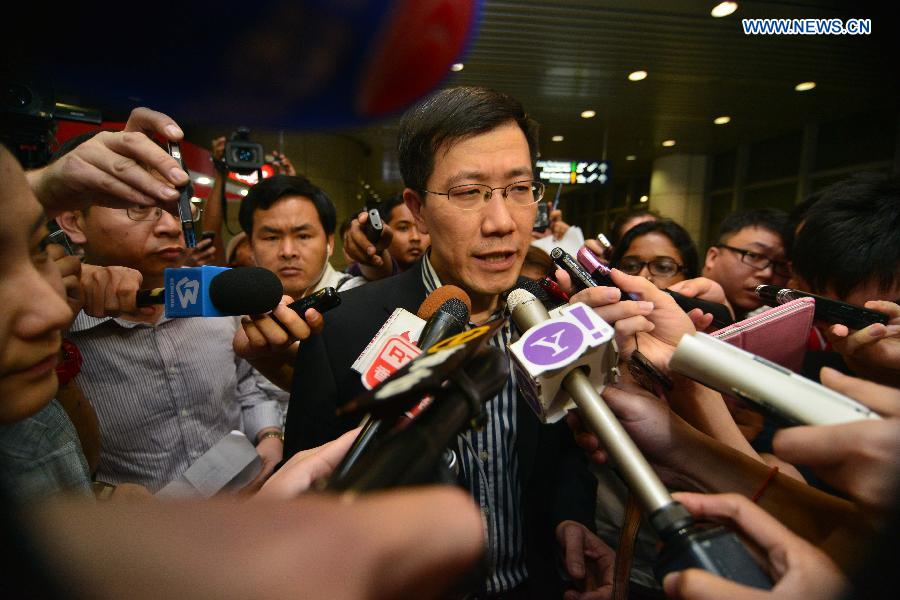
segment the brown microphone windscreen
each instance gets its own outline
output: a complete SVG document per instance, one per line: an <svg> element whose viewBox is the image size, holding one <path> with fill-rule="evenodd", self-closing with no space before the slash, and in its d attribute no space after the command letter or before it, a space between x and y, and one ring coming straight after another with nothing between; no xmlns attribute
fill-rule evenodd
<svg viewBox="0 0 900 600"><path fill-rule="evenodd" d="M471 314L471 303L470 299L465 291L458 287L453 285L444 285L434 290L422 303L417 313L418 317L426 321L437 311L439 307L452 298L456 298L465 304L467 309Z"/></svg>

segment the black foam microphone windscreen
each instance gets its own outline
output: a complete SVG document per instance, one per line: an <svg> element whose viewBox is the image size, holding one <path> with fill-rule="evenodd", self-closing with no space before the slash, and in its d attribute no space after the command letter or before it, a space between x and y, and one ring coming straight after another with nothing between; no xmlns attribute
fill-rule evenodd
<svg viewBox="0 0 900 600"><path fill-rule="evenodd" d="M259 267L237 267L218 274L211 280L209 288L209 298L220 312L232 314L263 314L272 310L277 306L283 295L283 287L277 276L269 270Z"/></svg>

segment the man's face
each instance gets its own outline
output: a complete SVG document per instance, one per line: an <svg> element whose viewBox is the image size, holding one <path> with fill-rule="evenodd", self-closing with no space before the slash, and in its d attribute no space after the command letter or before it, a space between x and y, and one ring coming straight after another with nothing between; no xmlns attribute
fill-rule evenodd
<svg viewBox="0 0 900 600"><path fill-rule="evenodd" d="M393 232L393 238L388 250L392 257L405 269L421 257L430 244L430 234L420 232L418 226L409 209L405 204L401 203L393 208L388 223Z"/></svg>
<svg viewBox="0 0 900 600"><path fill-rule="evenodd" d="M130 210L101 207L92 207L86 212L76 211L71 218L64 218L60 221L74 242L84 247L86 263L104 266L124 266L140 271L144 277L144 287L158 284L162 279L164 269L181 267L185 259L186 250L181 223L175 215L165 210L160 211L157 219L157 211L153 209Z"/></svg>
<svg viewBox="0 0 900 600"><path fill-rule="evenodd" d="M743 261L741 253L727 248L713 246L707 252L703 275L717 282L722 286L728 300L737 312L747 312L762 306L762 301L755 292L755 286L769 284L782 286L787 282L788 276L775 273L775 266L771 264L764 269L758 269ZM754 226L743 228L720 243L737 249L744 250L778 261L785 261L783 244L779 235L770 230Z"/></svg>
<svg viewBox="0 0 900 600"><path fill-rule="evenodd" d="M6 150L0 148L0 177L4 183L0 188L0 261L0 343L0 425L19 421L41 410L55 395L58 387L55 368L60 347L62 331L72 319L72 312L65 300L62 279L54 261L49 258L41 243L47 233L45 215L33 194L18 163Z"/></svg>
<svg viewBox="0 0 900 600"><path fill-rule="evenodd" d="M273 271L280 278L286 294L294 298L299 298L320 279L330 252L334 236L326 235L314 205L310 199L302 196L284 196L267 209L258 209L253 214L253 230L250 237L253 254L257 265Z"/></svg>
<svg viewBox="0 0 900 600"><path fill-rule="evenodd" d="M502 190L495 190L490 201L477 210L464 211L451 204L446 196L429 194L423 203L420 193L407 188L404 197L420 227L431 236L431 261L443 283L459 285L470 294L473 303L493 301L499 293L513 286L519 273L531 239L531 232L537 205L520 206L507 202L502 196ZM437 149L434 159L434 169L427 182L427 189L436 192L446 192L450 187L468 183L477 183L502 188L514 182L533 179L533 174L527 141L521 129L512 121L483 134L477 135Z"/></svg>

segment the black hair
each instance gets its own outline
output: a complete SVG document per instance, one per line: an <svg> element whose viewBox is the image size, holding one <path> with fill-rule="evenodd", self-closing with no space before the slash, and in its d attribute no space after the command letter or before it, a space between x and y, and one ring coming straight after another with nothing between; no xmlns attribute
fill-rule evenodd
<svg viewBox="0 0 900 600"><path fill-rule="evenodd" d="M388 223L391 219L392 211L398 206L404 203L403 194L397 194L389 197L379 204L377 208L379 212L380 217L384 223Z"/></svg>
<svg viewBox="0 0 900 600"><path fill-rule="evenodd" d="M104 131L115 132L111 129L96 129L78 135L68 139L60 145L50 158L50 163L54 162L67 154L83 143L91 139L98 134Z"/></svg>
<svg viewBox="0 0 900 600"><path fill-rule="evenodd" d="M880 290L889 290L900 280L900 178L876 173L861 173L851 178L834 184L818 192L818 200L808 208L795 239L792 253L793 269L810 287L812 293L822 293L831 288L839 298L846 298L858 285L876 280Z"/></svg>
<svg viewBox="0 0 900 600"><path fill-rule="evenodd" d="M269 208L284 196L302 196L309 199L315 207L326 236L334 233L336 225L336 210L334 204L324 192L303 176L292 176L279 174L263 180L251 188L240 204L239 221L243 229L248 235L252 235L253 215L256 210L264 210Z"/></svg>
<svg viewBox="0 0 900 600"><path fill-rule="evenodd" d="M619 241L622 236L621 229L627 222L635 218L645 216L652 216L656 221L661 218L660 214L655 211L648 209L637 209L620 214L614 219L610 227L610 234L608 238L611 244L614 246L618 245Z"/></svg>
<svg viewBox="0 0 900 600"><path fill-rule="evenodd" d="M406 186L417 191L423 190L434 168L436 151L444 144L451 144L492 130L511 121L519 126L526 138L532 163L536 160L538 148L537 123L527 115L519 101L506 94L481 87L456 87L438 91L408 110L400 121L398 138L399 166Z"/></svg>
<svg viewBox="0 0 900 600"><path fill-rule="evenodd" d="M792 236L791 225L788 214L780 210L769 208L761 208L738 211L730 214L720 222L718 236L718 243L727 243L727 239L747 227L755 227L769 230L780 237L787 253Z"/></svg>
<svg viewBox="0 0 900 600"><path fill-rule="evenodd" d="M697 276L699 259L696 247L689 233L679 224L669 219L644 222L629 229L614 247L610 261L613 266L617 268L633 241L640 236L655 232L667 236L680 254L685 277L689 279Z"/></svg>

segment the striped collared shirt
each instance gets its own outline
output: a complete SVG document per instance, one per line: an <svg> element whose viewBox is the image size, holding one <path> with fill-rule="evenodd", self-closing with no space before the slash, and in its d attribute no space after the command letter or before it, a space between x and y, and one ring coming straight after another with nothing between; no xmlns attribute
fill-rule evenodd
<svg viewBox="0 0 900 600"><path fill-rule="evenodd" d="M146 485L153 493L182 474L196 459L232 430L242 430L253 443L260 429L281 425L281 411L271 387L259 386L264 378L232 351L232 341L240 320L233 317L168 319L164 317L152 324L110 318L98 319L80 312L66 336L78 346L83 358L82 370L75 380L96 411L101 433L101 456L96 478L111 483L131 482Z"/></svg>
<svg viewBox="0 0 900 600"><path fill-rule="evenodd" d="M486 419L484 427L479 431L470 429L458 436L458 448L462 473L486 520L489 573L485 584L487 593L494 594L510 590L525 581L528 576L525 563L522 491L518 475L518 464L516 452L516 430L517 396L515 380L512 369L506 385L500 393L485 404ZM428 295L442 285L426 253L422 260L422 279ZM505 350L512 337L512 328L508 320L490 341L491 345Z"/></svg>

